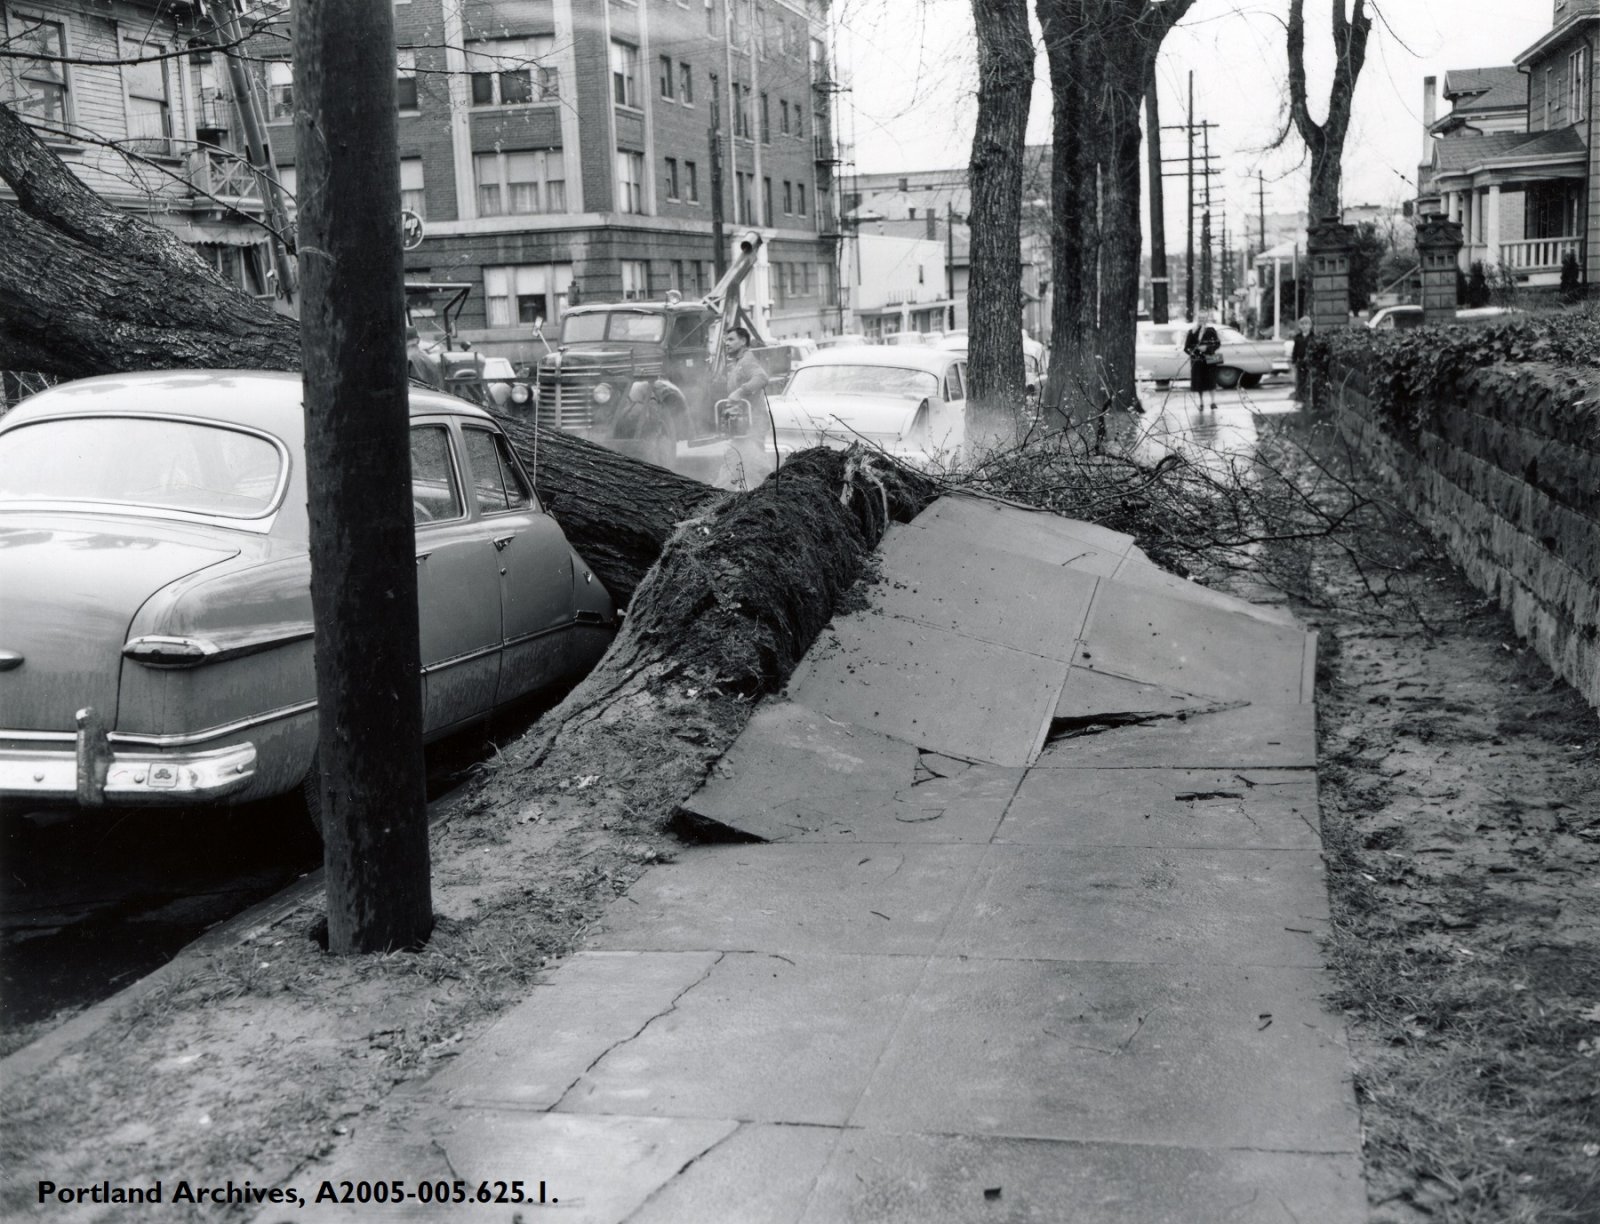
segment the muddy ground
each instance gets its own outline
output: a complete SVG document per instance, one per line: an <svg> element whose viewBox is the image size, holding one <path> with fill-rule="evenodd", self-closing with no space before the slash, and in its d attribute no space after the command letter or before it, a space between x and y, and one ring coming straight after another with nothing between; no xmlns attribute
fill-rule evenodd
<svg viewBox="0 0 1600 1224"><path fill-rule="evenodd" d="M1267 550L1264 568L1320 633L1321 798L1336 922L1330 953L1355 1047L1374 1221L1597 1221L1600 1209L1600 721L1568 688L1554 681L1508 626L1400 517L1374 506L1351 535ZM240 943L186 954L76 1043L39 1044L7 1061L0 1217L148 1220L147 1209L36 1207L36 1183L283 1182L366 1123L399 1083L431 1073L526 992L649 863L674 851L663 824L741 728L750 706L705 676L650 684L529 766L527 745L510 746L434 836L436 933L425 952L339 960L325 956L309 936L318 908L315 897L266 919ZM164 1207L163 1219L224 1219L214 1208ZM1272 428L1304 433L1308 426L1281 418Z"/></svg>

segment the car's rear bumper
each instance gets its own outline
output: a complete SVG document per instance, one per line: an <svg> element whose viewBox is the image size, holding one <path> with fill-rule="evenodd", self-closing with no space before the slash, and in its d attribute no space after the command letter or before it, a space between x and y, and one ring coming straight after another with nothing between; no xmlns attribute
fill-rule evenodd
<svg viewBox="0 0 1600 1224"><path fill-rule="evenodd" d="M202 803L228 797L246 788L254 779L258 750L248 741L210 750L123 750L111 742L93 709L79 710L75 734L31 734L0 730L0 798L87 806Z"/></svg>

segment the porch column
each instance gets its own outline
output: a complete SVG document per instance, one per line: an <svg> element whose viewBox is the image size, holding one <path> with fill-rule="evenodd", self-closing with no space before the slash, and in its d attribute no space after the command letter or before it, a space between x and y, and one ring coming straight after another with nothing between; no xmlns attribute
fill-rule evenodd
<svg viewBox="0 0 1600 1224"><path fill-rule="evenodd" d="M1484 261L1486 271L1491 271L1499 266L1501 259L1500 236L1500 186L1496 184L1488 187L1484 225L1484 239L1486 246Z"/></svg>
<svg viewBox="0 0 1600 1224"><path fill-rule="evenodd" d="M1416 241L1421 269L1424 322L1429 324L1453 321L1457 303L1458 256L1462 245L1462 229L1460 224L1441 217L1428 217L1419 222Z"/></svg>

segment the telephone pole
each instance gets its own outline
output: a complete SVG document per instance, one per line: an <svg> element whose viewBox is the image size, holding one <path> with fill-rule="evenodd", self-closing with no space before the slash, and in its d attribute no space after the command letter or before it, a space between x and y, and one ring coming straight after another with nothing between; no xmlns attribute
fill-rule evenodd
<svg viewBox="0 0 1600 1224"><path fill-rule="evenodd" d="M1193 103L1193 70L1188 72L1188 102L1185 126L1187 141L1187 210L1185 275L1186 317L1191 322L1195 321L1194 264L1194 126Z"/></svg>
<svg viewBox="0 0 1600 1224"><path fill-rule="evenodd" d="M1163 182L1157 81L1152 58L1145 94L1150 204L1151 261L1151 318L1155 323L1169 322L1169 285L1165 244L1164 187Z"/></svg>
<svg viewBox="0 0 1600 1224"><path fill-rule="evenodd" d="M1211 201L1210 178L1208 174L1204 181L1204 199L1202 223L1201 278L1201 300L1203 307L1209 310L1216 306L1214 274L1212 257ZM1203 153L1206 165L1210 166L1209 141L1209 128L1202 128Z"/></svg>
<svg viewBox="0 0 1600 1224"><path fill-rule="evenodd" d="M1206 228L1202 236L1206 274L1205 302L1211 297L1209 274L1209 199L1211 178L1220 174L1209 152L1209 130L1219 125L1207 121L1195 122L1193 118L1193 72L1189 76L1188 118L1185 123L1152 129L1185 132L1187 144L1185 157L1159 160L1161 165L1184 163L1184 169L1151 174L1153 185L1163 177L1185 176L1187 200L1185 272L1185 310L1188 318L1193 320L1196 306L1196 243L1195 239L1196 201L1195 179L1198 175L1206 185ZM1197 131L1205 135L1205 143L1196 166L1195 135ZM1156 257L1154 232L1152 238L1152 260ZM1152 186L1152 199L1157 194ZM1152 165L1157 161L1153 154Z"/></svg>

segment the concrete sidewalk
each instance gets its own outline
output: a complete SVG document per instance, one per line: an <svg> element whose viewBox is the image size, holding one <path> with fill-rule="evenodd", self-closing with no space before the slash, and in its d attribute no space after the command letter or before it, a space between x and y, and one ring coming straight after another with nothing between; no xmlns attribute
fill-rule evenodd
<svg viewBox="0 0 1600 1224"><path fill-rule="evenodd" d="M886 539L870 609L839 618L807 655L783 699L763 705L689 809L703 823L743 842L691 848L641 877L587 944L450 1068L401 1094L329 1162L296 1178L520 1181L539 1205L348 1207L351 1218L721 1222L1039 1221L1129 1224L1365 1220L1358 1125L1341 1020L1326 1010L1318 937L1328 918L1317 825L1311 637L1280 613L1209 592L1151 566L1124 535L990 503L948 497Z"/></svg>

